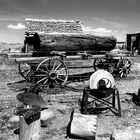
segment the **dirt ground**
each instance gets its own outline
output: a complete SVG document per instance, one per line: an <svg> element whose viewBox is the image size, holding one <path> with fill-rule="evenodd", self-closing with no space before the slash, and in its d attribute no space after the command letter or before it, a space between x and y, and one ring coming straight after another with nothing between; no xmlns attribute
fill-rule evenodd
<svg viewBox="0 0 140 140"><path fill-rule="evenodd" d="M125 94L128 93L137 93L139 88L140 88L140 57L133 57L135 58L130 58L132 62L132 64L131 71L129 76L123 79L116 78L116 86L119 91L120 95L122 115L121 117L116 116L112 113L102 114L98 115L96 135L96 140L106 139L107 140L115 129L123 129L127 127L138 128L140 127L140 110L139 106L136 106L131 100L131 96ZM19 92L19 89L23 88L27 86L27 83L17 84L15 82L19 81L24 79L18 74L18 71L17 64L13 63L13 61L12 60L8 60L1 57L0 60L1 60L0 71L0 140L17 140L19 139L18 135L16 135L12 132L15 130L15 126L8 125L8 121L13 114L14 109L19 102L16 98L16 96ZM65 114L57 110L57 107L63 103L58 103L57 99L51 102L48 102L48 94L52 94L54 95L58 92L64 94L64 99L66 94L70 94L73 98L71 99L74 99L74 95L78 93L72 91L71 91L56 89L55 90L51 90L46 93L41 93L41 94L46 101L50 106L50 108L54 113L54 117L47 121L46 123L46 127L42 127L41 130L41 136L40 140L68 140L71 138L66 138L66 128L70 119L70 113ZM75 102L67 102L64 104L74 107L75 111L78 112L79 110L78 103L76 99ZM88 81L84 82L74 83L73 86L82 88L88 84ZM79 93L82 97L82 92Z"/></svg>

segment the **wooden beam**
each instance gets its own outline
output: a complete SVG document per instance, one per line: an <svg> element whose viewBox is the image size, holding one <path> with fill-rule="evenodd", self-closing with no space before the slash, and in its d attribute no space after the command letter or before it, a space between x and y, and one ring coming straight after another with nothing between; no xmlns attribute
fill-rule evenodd
<svg viewBox="0 0 140 140"><path fill-rule="evenodd" d="M19 122L20 126L20 133L19 140L39 140L41 127L39 126L41 126L40 123L40 119L39 119L28 125L27 124L25 121L24 117L22 116L20 116L20 124Z"/></svg>

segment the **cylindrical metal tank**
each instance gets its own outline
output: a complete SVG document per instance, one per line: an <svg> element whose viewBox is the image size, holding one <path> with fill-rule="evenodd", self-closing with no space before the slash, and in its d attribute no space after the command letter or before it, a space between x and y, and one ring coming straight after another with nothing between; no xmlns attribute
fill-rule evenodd
<svg viewBox="0 0 140 140"><path fill-rule="evenodd" d="M92 74L89 80L89 85L90 89L98 89L98 83L102 78L104 80L106 84L106 88L113 88L115 86L115 82L114 78L108 71L104 70L98 70Z"/></svg>

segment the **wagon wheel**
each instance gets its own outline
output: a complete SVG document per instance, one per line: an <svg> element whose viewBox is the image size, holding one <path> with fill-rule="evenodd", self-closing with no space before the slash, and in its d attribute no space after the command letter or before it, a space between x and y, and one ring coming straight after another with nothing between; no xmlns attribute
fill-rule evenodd
<svg viewBox="0 0 140 140"><path fill-rule="evenodd" d="M127 77L130 71L131 63L131 61L130 60L126 58L122 58L120 62L118 63L119 73L121 78Z"/></svg>
<svg viewBox="0 0 140 140"><path fill-rule="evenodd" d="M55 85L64 86L66 84L68 77L68 72L67 67L63 61L59 59L55 58L48 58L44 60L37 66L36 73L37 80L36 83L39 84L44 84L48 86L46 87L53 87Z"/></svg>
<svg viewBox="0 0 140 140"><path fill-rule="evenodd" d="M95 59L93 63L93 67L95 71L99 69L104 69L104 65L105 67L104 63L107 61L103 58L99 58Z"/></svg>
<svg viewBox="0 0 140 140"><path fill-rule="evenodd" d="M31 75L33 75L33 73L31 69L31 66L27 63L19 63L18 66L19 74L25 79L29 82L31 81Z"/></svg>
<svg viewBox="0 0 140 140"><path fill-rule="evenodd" d="M114 73L115 69L115 64L111 63L109 66L107 71L112 74Z"/></svg>

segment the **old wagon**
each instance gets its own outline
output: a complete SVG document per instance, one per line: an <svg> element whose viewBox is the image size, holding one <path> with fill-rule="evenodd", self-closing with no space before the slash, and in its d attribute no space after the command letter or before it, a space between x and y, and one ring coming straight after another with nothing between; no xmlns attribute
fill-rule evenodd
<svg viewBox="0 0 140 140"><path fill-rule="evenodd" d="M121 78L127 77L130 72L131 64L131 62L129 58L127 58L125 54L118 54L120 55L108 53L104 56L106 57L98 58L97 57L94 61L93 66L95 70L102 69L104 69L110 72L112 75L117 76Z"/></svg>
<svg viewBox="0 0 140 140"><path fill-rule="evenodd" d="M60 21L58 23L59 27L63 28L63 32L55 33L50 33L56 23L50 26L52 28L48 29L48 28L51 21L44 21L27 19L25 23L26 27L25 38L25 51L27 46L33 46L32 53L32 57L24 58L20 58L16 59L17 64L18 62L19 73L28 81L32 83L48 85L46 86L50 87L54 85L59 85L63 86L67 83L69 75L69 69L71 68L69 60L70 60L77 65L73 68L85 68L90 66L79 66L75 63L77 59L81 61L88 59L95 59L93 63L90 67L94 68L92 71L92 73L99 68L104 68L100 62L104 59L101 59L105 57L105 53L110 51L115 48L116 42L116 38L108 36L106 37L97 36L88 34L84 34L81 30L79 22L76 21L71 23L72 22L64 21L66 22ZM109 65L114 63L108 62ZM65 34L64 31L69 31ZM99 55L94 55L98 52ZM64 30L64 23L66 28ZM108 69L112 69L113 66Z"/></svg>

